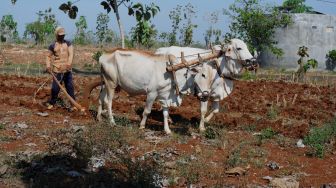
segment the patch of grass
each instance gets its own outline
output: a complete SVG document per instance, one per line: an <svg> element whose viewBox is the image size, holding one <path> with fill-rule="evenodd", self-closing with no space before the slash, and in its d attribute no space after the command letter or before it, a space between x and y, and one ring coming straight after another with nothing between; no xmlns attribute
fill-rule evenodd
<svg viewBox="0 0 336 188"><path fill-rule="evenodd" d="M304 139L304 144L305 144L311 147L310 151L307 153L311 156L322 158L324 157L326 151L327 145L331 140L335 138L336 134L336 119L335 119L329 123L326 124L321 127L316 127L311 129L309 133Z"/></svg>
<svg viewBox="0 0 336 188"><path fill-rule="evenodd" d="M247 71L242 74L242 78L240 79L245 80L256 80L256 75L255 75L248 71Z"/></svg>
<svg viewBox="0 0 336 188"><path fill-rule="evenodd" d="M5 124L4 123L0 123L0 130L4 130L5 128Z"/></svg>
<svg viewBox="0 0 336 188"><path fill-rule="evenodd" d="M215 132L214 128L210 127L206 127L206 129L203 134L205 138L210 139L214 139L218 136L216 130Z"/></svg>
<svg viewBox="0 0 336 188"><path fill-rule="evenodd" d="M276 119L279 113L279 109L275 106L272 104L269 108L267 112L267 117L272 120Z"/></svg>
<svg viewBox="0 0 336 188"><path fill-rule="evenodd" d="M121 116L115 116L114 118L117 125L126 126L131 126L132 124L132 123L127 117Z"/></svg>
<svg viewBox="0 0 336 188"><path fill-rule="evenodd" d="M186 178L188 184L193 184L199 182L200 176L200 171L202 171L204 167L204 164L201 162L197 160L191 160L189 156L185 155L183 156L181 156L181 157L177 162L178 169L177 174L178 172L179 176Z"/></svg>
<svg viewBox="0 0 336 188"><path fill-rule="evenodd" d="M264 140L268 139L272 139L276 134L277 136L277 132L275 132L272 128L268 127L270 128L262 129L260 134L258 135L257 136L257 145L261 145L262 144Z"/></svg>
<svg viewBox="0 0 336 188"><path fill-rule="evenodd" d="M251 124L249 125L243 126L243 130L249 132L254 132L256 129L256 125L255 124Z"/></svg>

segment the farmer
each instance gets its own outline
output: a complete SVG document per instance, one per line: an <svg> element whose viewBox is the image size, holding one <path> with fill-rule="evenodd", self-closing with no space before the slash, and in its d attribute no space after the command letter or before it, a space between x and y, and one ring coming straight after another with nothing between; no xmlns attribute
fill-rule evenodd
<svg viewBox="0 0 336 188"><path fill-rule="evenodd" d="M68 41L64 39L65 35L65 31L63 27L56 27L55 33L56 41L49 46L46 61L46 71L50 73L54 73L55 76L60 83L64 83L67 93L75 100L73 83L72 74L71 69L72 71L73 52L73 48L72 44ZM60 88L57 83L53 80L51 92L51 99L46 103L47 109L52 109L56 102ZM71 111L77 110L73 106L70 110Z"/></svg>

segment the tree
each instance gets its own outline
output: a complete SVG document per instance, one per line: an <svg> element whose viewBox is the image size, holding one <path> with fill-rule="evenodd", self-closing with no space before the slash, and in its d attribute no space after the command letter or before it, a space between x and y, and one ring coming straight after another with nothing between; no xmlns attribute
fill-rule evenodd
<svg viewBox="0 0 336 188"><path fill-rule="evenodd" d="M176 36L177 36L177 33L180 27L180 24L182 20L181 16L182 6L178 5L177 6L177 7L170 11L169 16L170 19L172 23L172 31L168 36L169 45L176 45L178 44Z"/></svg>
<svg viewBox="0 0 336 188"><path fill-rule="evenodd" d="M255 50L258 52L268 49L274 54L278 56L282 56L283 52L281 48L276 47L277 42L274 39L275 28L284 27L292 23L291 17L287 14L282 14L279 10L272 7L262 6L259 4L260 0L235 0L235 3L230 6L229 10L224 10L224 14L229 16L232 20L232 21L229 27L231 31L225 35L225 39L239 38L245 41L248 45L251 50Z"/></svg>
<svg viewBox="0 0 336 188"><path fill-rule="evenodd" d="M99 45L101 46L105 43L109 43L113 41L114 37L114 33L110 28L109 30L108 24L110 20L109 16L106 14L100 13L97 17L96 25L97 23L96 30L97 30L95 34L98 40Z"/></svg>
<svg viewBox="0 0 336 188"><path fill-rule="evenodd" d="M132 43L137 45L138 46L142 45L148 48L152 46L153 44L153 38L155 38L157 31L155 30L153 25L151 25L150 20L152 18L160 11L160 8L153 3L150 4L150 6L145 5L145 6L139 3L136 4L129 8L129 13L127 14L135 16L137 22L136 26L132 28Z"/></svg>
<svg viewBox="0 0 336 188"><path fill-rule="evenodd" d="M183 28L181 30L182 35L181 35L183 43L183 45L188 46L192 44L193 40L193 32L194 28L198 28L196 27L198 26L192 23L192 18L196 18L196 12L194 6L191 5L193 4L188 3L184 8L183 10L184 14L184 20L187 21L183 24Z"/></svg>
<svg viewBox="0 0 336 188"><path fill-rule="evenodd" d="M119 29L122 44L122 48L125 48L125 37L124 30L120 17L119 10L119 6L124 5L127 7L130 7L125 4L126 3L130 2L130 0L105 0L107 1L102 1L101 4L107 12L108 14L111 10L111 9L113 10L116 16L117 21Z"/></svg>
<svg viewBox="0 0 336 188"><path fill-rule="evenodd" d="M80 16L79 20L75 22L76 27L77 29L76 34L74 39L74 43L81 44L85 44L87 43L86 36L87 23L86 18L84 16Z"/></svg>
<svg viewBox="0 0 336 188"><path fill-rule="evenodd" d="M29 37L33 38L36 44L41 44L45 43L48 38L50 38L48 39L54 38L54 32L56 28L57 24L57 22L51 8L48 9L44 11L40 11L37 13L38 17L38 20L34 22L30 23L26 25L26 29L24 33L24 37L29 39Z"/></svg>
<svg viewBox="0 0 336 188"><path fill-rule="evenodd" d="M283 6L279 7L282 11L290 13L299 13L312 12L313 10L313 8L309 6L305 5L305 0L285 0L282 5Z"/></svg>
<svg viewBox="0 0 336 188"><path fill-rule="evenodd" d="M326 56L327 61L326 62L326 66L327 70L333 71L336 67L336 49L332 50L330 50Z"/></svg>
<svg viewBox="0 0 336 188"><path fill-rule="evenodd" d="M18 38L17 26L17 22L15 22L12 15L4 15L1 20L0 25L0 38L1 42L5 42L12 41Z"/></svg>
<svg viewBox="0 0 336 188"><path fill-rule="evenodd" d="M207 48L208 47L210 46L210 42L212 45L213 41L212 38L214 35L215 40L214 41L215 44L220 44L220 38L222 34L222 31L219 29L214 29L216 23L217 24L219 20L219 12L217 11L215 11L206 16L205 19L209 24L210 22L210 28L207 30L206 31L204 35L206 37L204 37Z"/></svg>

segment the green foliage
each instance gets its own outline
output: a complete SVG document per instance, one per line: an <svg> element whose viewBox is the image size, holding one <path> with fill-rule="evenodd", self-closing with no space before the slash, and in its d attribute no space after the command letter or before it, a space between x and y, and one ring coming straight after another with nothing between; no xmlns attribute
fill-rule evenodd
<svg viewBox="0 0 336 188"><path fill-rule="evenodd" d="M336 119L335 119L329 123L326 124L321 127L315 127L311 129L309 133L304 139L304 144L310 146L312 150L309 153L310 155L322 158L325 154L326 144L330 142L333 139L335 139L336 133Z"/></svg>
<svg viewBox="0 0 336 188"><path fill-rule="evenodd" d="M333 71L335 69L336 65L336 51L335 49L330 51L329 51L327 55L326 56L327 59L326 64L326 68L329 70Z"/></svg>
<svg viewBox="0 0 336 188"><path fill-rule="evenodd" d="M54 36L54 30L56 29L57 23L57 22L51 8L48 9L44 11L40 11L36 14L38 14L38 20L34 22L30 23L26 25L26 29L24 33L24 38L29 38L29 37L33 38L36 44L41 44L45 43L49 38L50 40L55 37Z"/></svg>
<svg viewBox="0 0 336 188"><path fill-rule="evenodd" d="M204 133L205 138L210 139L215 139L217 137L217 133L216 132L213 128L209 127L207 127Z"/></svg>
<svg viewBox="0 0 336 188"><path fill-rule="evenodd" d="M135 16L137 22L136 26L132 28L131 36L133 45L138 46L144 46L148 48L150 48L154 43L157 32L154 28L154 27L155 26L150 24L150 19L154 17L160 10L160 8L153 3L152 2L149 6L145 5L144 7L141 3L137 3L130 7L129 8L129 13L127 14Z"/></svg>
<svg viewBox="0 0 336 188"><path fill-rule="evenodd" d="M183 11L184 15L184 19L186 22L185 24L184 22L182 29L181 28L182 37L183 45L186 46L190 46L193 42L193 32L194 28L197 28L197 25L193 24L192 23L192 18L196 18L197 17L195 13L196 13L194 6L190 3L189 3L184 7Z"/></svg>
<svg viewBox="0 0 336 188"><path fill-rule="evenodd" d="M174 9L170 11L169 16L170 19L172 23L172 32L168 34L168 38L169 44L170 46L179 44L178 43L177 38L178 33L177 33L180 27L180 24L182 20L181 16L182 6L178 5Z"/></svg>
<svg viewBox="0 0 336 188"><path fill-rule="evenodd" d="M261 139L272 139L276 134L277 136L277 132L275 132L272 128L268 127L270 128L262 129L261 132L261 136L260 134Z"/></svg>
<svg viewBox="0 0 336 188"><path fill-rule="evenodd" d="M313 11L313 8L309 6L305 5L305 0L285 0L280 8L281 9L287 11L285 12L294 13L304 13Z"/></svg>
<svg viewBox="0 0 336 188"><path fill-rule="evenodd" d="M242 78L240 79L245 80L255 80L256 79L256 75L251 73L250 71L246 71L242 74Z"/></svg>
<svg viewBox="0 0 336 188"><path fill-rule="evenodd" d="M105 43L111 43L115 37L115 36L114 32L110 29L109 30L108 24L110 20L110 19L107 14L100 13L97 18L96 24L97 22L96 30L97 30L95 34L97 38L99 43L101 46Z"/></svg>
<svg viewBox="0 0 336 188"><path fill-rule="evenodd" d="M256 50L259 52L263 50L268 49L274 54L278 56L282 56L283 52L280 48L276 47L277 42L274 39L274 35L276 27L277 28L286 26L292 22L291 17L287 14L283 14L278 10L272 7L262 6L259 0L235 0L235 3L230 6L229 10L225 10L224 13L230 17L232 21L230 27L230 32L225 35L225 39L239 38L245 41L248 45L251 51Z"/></svg>
<svg viewBox="0 0 336 188"><path fill-rule="evenodd" d="M79 20L76 22L75 23L77 30L74 40L74 43L83 45L88 43L86 30L88 26L87 27L87 22L85 17L84 16L80 16Z"/></svg>
<svg viewBox="0 0 336 188"><path fill-rule="evenodd" d="M5 124L4 123L0 123L0 130L6 129L5 128Z"/></svg>
<svg viewBox="0 0 336 188"><path fill-rule="evenodd" d="M268 110L267 113L267 117L270 119L276 119L278 115L279 111L279 110L276 106L272 105L271 105Z"/></svg>
<svg viewBox="0 0 336 188"><path fill-rule="evenodd" d="M304 64L303 69L304 67L304 72L306 72L310 69L313 68L317 68L318 64L317 60L313 59L309 59L307 62L307 63Z"/></svg>
<svg viewBox="0 0 336 188"><path fill-rule="evenodd" d="M210 28L207 30L206 31L204 35L205 39L206 46L210 47L210 43L213 44L219 44L221 43L220 38L222 34L222 31L219 29L214 29L214 25L219 22L219 13L220 12L216 11L209 14L209 15L205 17L208 23L209 21L210 25ZM212 38L214 35L215 40L213 42Z"/></svg>
<svg viewBox="0 0 336 188"><path fill-rule="evenodd" d="M59 9L63 11L63 12L68 14L69 18L74 19L78 16L77 15L78 10L77 6L74 6L72 2L68 1L67 3L64 3L59 6Z"/></svg>
<svg viewBox="0 0 336 188"><path fill-rule="evenodd" d="M92 56L92 58L98 62L99 62L99 59L103 52L102 51L99 51L95 52Z"/></svg>
<svg viewBox="0 0 336 188"><path fill-rule="evenodd" d="M15 22L12 15L4 15L1 20L0 25L0 36L1 40L0 42L4 42L16 40L18 37L17 26L17 22Z"/></svg>
<svg viewBox="0 0 336 188"><path fill-rule="evenodd" d="M336 50L335 49L330 51L329 51L327 55L326 56L326 57L331 59L332 61L336 61Z"/></svg>

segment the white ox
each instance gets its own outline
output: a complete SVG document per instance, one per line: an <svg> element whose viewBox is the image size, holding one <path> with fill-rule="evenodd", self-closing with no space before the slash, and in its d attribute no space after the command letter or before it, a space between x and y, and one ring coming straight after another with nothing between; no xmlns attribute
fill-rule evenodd
<svg viewBox="0 0 336 188"><path fill-rule="evenodd" d="M172 73L166 71L167 62L173 62L177 59L171 55L155 55L133 50L126 50L118 49L110 53L104 54L99 59L102 69L102 76L105 83L105 87L102 91L100 97L100 103L97 118L101 120L101 112L103 103L107 103L107 107L110 123L114 125L115 123L112 113L112 101L116 87L119 86L130 95L147 95L146 104L144 110L142 119L140 124L140 128L145 128L147 117L151 111L153 103L157 99L162 105L164 121L164 129L167 134L172 133L168 125L168 108L171 106L180 106L182 99L176 93L174 85L174 81ZM180 89L180 93L183 94L193 86L193 73L186 68L176 71L176 83Z"/></svg>
<svg viewBox="0 0 336 188"><path fill-rule="evenodd" d="M238 39L232 39L229 44L226 45L224 49L225 51L224 55L217 60L204 63L199 66L195 67L198 71L194 79L196 87L198 97L201 98L201 118L199 127L200 131L204 131L205 129L204 123L210 121L214 114L219 112L219 101L224 99L226 97L232 92L233 88L233 77L239 75L244 67L249 67L254 64L249 63L254 60L245 43ZM181 47L173 46L165 48L160 48L155 52L158 54L171 54L177 57L181 57L181 52L184 52L185 57L187 61L191 59L195 59L198 53L202 54L211 53L209 50L206 50L197 48ZM209 115L206 117L208 102L209 97L212 101L212 109ZM215 46L215 50L218 50L219 46ZM220 68L221 69L217 69L216 62ZM220 77L220 73L224 78Z"/></svg>

